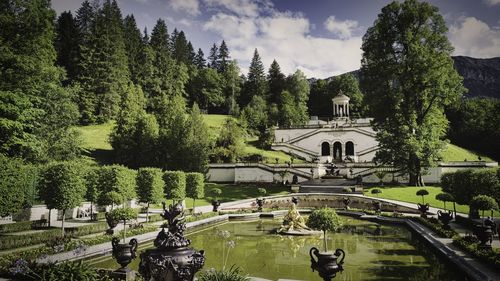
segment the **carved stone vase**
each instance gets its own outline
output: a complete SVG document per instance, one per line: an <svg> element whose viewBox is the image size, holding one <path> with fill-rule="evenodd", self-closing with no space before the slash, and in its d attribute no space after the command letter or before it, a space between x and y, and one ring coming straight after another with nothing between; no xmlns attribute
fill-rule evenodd
<svg viewBox="0 0 500 281"><path fill-rule="evenodd" d="M205 262L204 250L198 251L188 247L191 242L183 236L186 228L184 221L183 208L181 204L171 205L167 211L164 203L163 207L164 211L162 215L167 221L163 228L158 234L154 242L156 249L149 249L141 254L141 261L139 267L139 272L145 280L154 281L193 281L196 273L202 268Z"/></svg>
<svg viewBox="0 0 500 281"><path fill-rule="evenodd" d="M350 209L349 208L350 203L351 201L349 197L344 197L343 199L343 203L344 205L346 210Z"/></svg>
<svg viewBox="0 0 500 281"><path fill-rule="evenodd" d="M491 246L493 236L493 232L491 228L491 226L485 225L475 225L474 228L474 235L479 239L480 243L477 248L489 250L492 249Z"/></svg>
<svg viewBox="0 0 500 281"><path fill-rule="evenodd" d="M131 263L136 256L136 252L138 245L137 239L131 239L128 244L120 243L118 238L114 237L112 240L113 257L116 259L117 263L121 265L121 268L117 270L124 272L128 270L127 265Z"/></svg>
<svg viewBox="0 0 500 281"><path fill-rule="evenodd" d="M450 222L453 218L453 212L451 211L444 212L440 210L439 209L437 213L438 215L438 219L443 223L443 227L448 230L451 229L449 225Z"/></svg>
<svg viewBox="0 0 500 281"><path fill-rule="evenodd" d="M380 214L381 212L382 207L382 203L379 201L375 201L371 204L373 204L375 212L377 213L375 214Z"/></svg>
<svg viewBox="0 0 500 281"><path fill-rule="evenodd" d="M220 204L219 200L212 200L211 204L212 204L213 209L212 211L214 212L218 212L218 207L219 209Z"/></svg>
<svg viewBox="0 0 500 281"><path fill-rule="evenodd" d="M428 203L424 204L417 203L419 204L417 204L418 209L421 213L421 217L427 217L427 213L429 210L429 205Z"/></svg>
<svg viewBox="0 0 500 281"><path fill-rule="evenodd" d="M330 281L335 277L337 273L343 270L343 261L345 257L345 252L341 249L336 249L333 254L327 253L321 253L317 248L313 247L310 249L311 267L313 271L318 271L319 275L325 281Z"/></svg>
<svg viewBox="0 0 500 281"><path fill-rule="evenodd" d="M106 233L111 235L114 234L114 229L118 224L120 222L112 217L112 215L111 217L107 211L105 214L106 221L110 229L106 230Z"/></svg>
<svg viewBox="0 0 500 281"><path fill-rule="evenodd" d="M258 198L257 200L256 198L256 203L258 207L258 211L261 212L264 204L265 203L265 199L263 198Z"/></svg>

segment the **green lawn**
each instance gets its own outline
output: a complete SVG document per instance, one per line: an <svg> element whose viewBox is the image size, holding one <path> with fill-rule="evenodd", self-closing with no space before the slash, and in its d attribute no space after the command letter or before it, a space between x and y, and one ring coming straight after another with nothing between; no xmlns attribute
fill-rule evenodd
<svg viewBox="0 0 500 281"><path fill-rule="evenodd" d="M81 135L83 141L82 148L92 150L100 149L105 150L111 150L112 148L109 142L109 136L114 125L113 121L102 124L96 125L81 126L77 128Z"/></svg>
<svg viewBox="0 0 500 281"><path fill-rule="evenodd" d="M214 188L219 188L223 191L219 199L223 202L228 202L232 201L259 197L258 188L261 187L267 189L267 196L272 195L288 194L290 192L290 188L282 185L268 184L229 184L207 183L205 187L205 199L197 199L195 202L195 206L202 206L211 205L210 194L210 190ZM186 199L186 204L188 208L192 208L193 200L189 198ZM171 204L173 202L171 200L167 200L167 204ZM157 208L161 205L156 205Z"/></svg>
<svg viewBox="0 0 500 281"><path fill-rule="evenodd" d="M486 156L478 154L474 152L457 146L452 144L448 144L446 149L442 152L443 161L447 162L448 161L463 161L466 159L469 161L478 161L478 156L480 155L482 160L485 161L492 161L492 159Z"/></svg>
<svg viewBox="0 0 500 281"><path fill-rule="evenodd" d="M440 187L428 186L424 188L421 187L400 186L396 187L375 187L364 190L364 195L372 197L377 198L377 196L371 193L372 188L379 188L383 192L379 194L378 193L378 198L391 199L405 202L414 203L422 203L422 197L416 195L416 192L421 189L426 189L430 194L424 197L425 203L429 203L430 206L439 208L443 208L443 202L435 199L436 195L442 192ZM457 213L458 212L467 214L469 210L469 206L456 204ZM446 206L448 210L449 209L453 209L453 203L447 202ZM495 212L494 216L500 216L500 212Z"/></svg>

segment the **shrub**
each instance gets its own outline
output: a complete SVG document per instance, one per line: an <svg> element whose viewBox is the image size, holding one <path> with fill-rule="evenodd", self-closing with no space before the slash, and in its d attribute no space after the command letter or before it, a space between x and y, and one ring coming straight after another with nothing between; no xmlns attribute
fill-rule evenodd
<svg viewBox="0 0 500 281"><path fill-rule="evenodd" d="M200 281L250 281L250 278L241 274L241 272L239 268L233 266L230 270L219 270L211 269L200 273L199 280Z"/></svg>
<svg viewBox="0 0 500 281"><path fill-rule="evenodd" d="M4 224L0 225L0 233L8 233L24 231L32 229L33 223L32 221L22 221L24 222L19 222L8 224Z"/></svg>
<svg viewBox="0 0 500 281"><path fill-rule="evenodd" d="M310 215L308 219L307 224L311 228L320 230L324 232L324 247L325 253L327 250L327 239L326 235L327 231L336 231L342 227L343 223L342 218L338 216L334 209L329 208L327 207L314 210Z"/></svg>
<svg viewBox="0 0 500 281"><path fill-rule="evenodd" d="M193 200L193 212L195 212L195 201L196 199L200 199L204 197L204 190L205 184L204 180L204 175L200 173L186 173L186 191L187 197L192 198Z"/></svg>
<svg viewBox="0 0 500 281"><path fill-rule="evenodd" d="M377 188L373 188L371 191L371 194L375 194L378 198L378 194L382 193L382 192L381 190Z"/></svg>
<svg viewBox="0 0 500 281"><path fill-rule="evenodd" d="M180 171L166 171L163 175L163 179L165 183L165 193L167 196L167 198L180 201L185 199L186 195L186 176L184 172Z"/></svg>
<svg viewBox="0 0 500 281"><path fill-rule="evenodd" d="M210 191L211 196L213 196L216 201L222 193L222 190L218 188L212 188Z"/></svg>
<svg viewBox="0 0 500 281"><path fill-rule="evenodd" d="M135 209L129 208L117 208L110 212L109 212L108 216L110 220L117 221L123 221L124 228L122 232L123 232L123 241L125 244L126 234L126 221L129 220L137 218L137 212Z"/></svg>
<svg viewBox="0 0 500 281"><path fill-rule="evenodd" d="M459 170L450 174L444 174L441 179L444 191L451 193L455 198L457 203L469 205L472 198L478 195L487 195L493 197L498 202L500 202L500 174L497 169L479 169L473 170L469 169L465 170Z"/></svg>
<svg viewBox="0 0 500 281"><path fill-rule="evenodd" d="M161 170L157 168L140 168L137 173L137 187L138 201L143 203L147 203L146 218L147 222L149 218L149 207L150 203L157 203L161 202L164 197L164 186L163 175Z"/></svg>
<svg viewBox="0 0 500 281"><path fill-rule="evenodd" d="M471 207L477 210L482 210L482 215L484 218L484 211L487 210L494 210L498 209L498 205L497 203L492 197L484 195L478 195L473 198L470 203Z"/></svg>
<svg viewBox="0 0 500 281"><path fill-rule="evenodd" d="M459 234L456 232L457 231L444 229L442 223L438 220L435 218L430 218L414 217L412 219L420 223L429 228L435 232L440 236L446 238L451 238Z"/></svg>
<svg viewBox="0 0 500 281"><path fill-rule="evenodd" d="M136 171L132 170L120 165L114 165L110 166L104 166L99 169L97 183L101 191L97 201L99 205L107 205L116 204L119 197L121 197L122 203L126 200L130 200L136 197ZM120 196L111 196L110 196L110 192L114 192Z"/></svg>
<svg viewBox="0 0 500 281"><path fill-rule="evenodd" d="M260 196L265 196L267 194L267 190L264 188L258 188L258 192Z"/></svg>
<svg viewBox="0 0 500 281"><path fill-rule="evenodd" d="M425 196L429 194L429 192L425 189L421 189L417 191L416 194L417 196L421 196L422 198L422 203L425 204L424 197Z"/></svg>
<svg viewBox="0 0 500 281"><path fill-rule="evenodd" d="M463 250L467 252L492 268L497 271L500 266L500 253L496 252L497 251L480 250L477 248L478 242L477 238L472 236L468 236L462 237L458 236L453 239L453 244L457 246Z"/></svg>
<svg viewBox="0 0 500 281"><path fill-rule="evenodd" d="M453 196L449 193L443 192L445 193L440 193L435 196L435 199L443 202L444 206L445 211L446 209L446 202L454 202L455 200Z"/></svg>

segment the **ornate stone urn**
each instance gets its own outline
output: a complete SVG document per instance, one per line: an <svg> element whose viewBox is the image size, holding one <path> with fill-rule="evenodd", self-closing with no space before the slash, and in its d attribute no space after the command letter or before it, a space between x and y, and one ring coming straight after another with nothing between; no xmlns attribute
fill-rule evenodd
<svg viewBox="0 0 500 281"><path fill-rule="evenodd" d="M493 236L493 232L490 225L475 225L474 228L474 234L478 239L481 243L477 247L481 249L492 250L491 245Z"/></svg>
<svg viewBox="0 0 500 281"><path fill-rule="evenodd" d="M318 271L319 275L325 281L330 281L335 277L338 272L343 270L343 261L345 257L345 252L341 249L336 249L333 254L329 253L321 253L317 248L313 247L310 250L311 263L311 267L313 271Z"/></svg>
<svg viewBox="0 0 500 281"><path fill-rule="evenodd" d="M344 205L346 210L350 209L349 208L350 203L351 201L349 197L344 197L343 199L343 203Z"/></svg>
<svg viewBox="0 0 500 281"><path fill-rule="evenodd" d="M381 213L382 203L379 201L373 201L373 203L372 203L376 214L380 214Z"/></svg>
<svg viewBox="0 0 500 281"><path fill-rule="evenodd" d="M214 212L218 212L218 209L220 205L220 202L217 200L212 200L211 205L212 203L213 209L212 211Z"/></svg>
<svg viewBox="0 0 500 281"><path fill-rule="evenodd" d="M168 211L164 203L162 216L167 220L167 224L163 225L154 242L156 249L151 249L147 250L141 254L141 261L139 267L139 271L145 280L156 281L190 281L194 280L195 273L203 267L205 261L204 250L198 251L188 247L191 242L183 236L186 228L184 221L183 208L181 204L170 205Z"/></svg>
<svg viewBox="0 0 500 281"><path fill-rule="evenodd" d="M136 256L136 252L138 245L138 241L132 238L128 244L123 243L119 243L119 239L115 236L112 240L113 257L116 259L117 263L121 265L121 268L116 271L126 273L130 271L127 267L132 261Z"/></svg>
<svg viewBox="0 0 500 281"><path fill-rule="evenodd" d="M426 215L429 210L429 205L428 203L424 204L417 203L418 210L421 212L421 217L427 217L427 215Z"/></svg>
<svg viewBox="0 0 500 281"><path fill-rule="evenodd" d="M439 209L437 213L438 215L438 219L443 223L443 227L446 229L450 229L449 223L453 218L453 212L451 211L444 212L440 210Z"/></svg>
<svg viewBox="0 0 500 281"><path fill-rule="evenodd" d="M261 212L262 210L262 208L265 202L265 199L263 198L257 198L256 201L256 203L258 207L258 211Z"/></svg>
<svg viewBox="0 0 500 281"><path fill-rule="evenodd" d="M110 229L106 230L106 233L111 235L114 234L114 228L118 225L119 221L112 217L112 215L111 217L107 211L105 214L106 221Z"/></svg>

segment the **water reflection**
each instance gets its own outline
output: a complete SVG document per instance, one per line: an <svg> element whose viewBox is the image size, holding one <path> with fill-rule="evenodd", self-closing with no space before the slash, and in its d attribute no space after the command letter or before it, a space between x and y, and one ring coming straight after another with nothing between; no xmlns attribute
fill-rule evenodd
<svg viewBox="0 0 500 281"><path fill-rule="evenodd" d="M435 256L433 252L418 240L414 239L411 232L404 227L383 225L349 218L345 218L347 227L339 233L329 234L328 239L328 245L330 249L342 248L346 253L344 271L333 280L445 280L465 280L458 271L445 264ZM311 271L310 267L309 248L322 244L321 237L280 236L272 232L281 225L281 221L262 220L254 222L248 222L228 223L193 234L188 237L192 240L192 247L206 250L206 262L205 269L216 268L221 268L221 261L223 253L223 244L216 234L222 231L229 231L231 240L235 241L235 247L229 252L226 268L234 264L252 276L274 280L283 279L305 280L309 281L320 280L317 274ZM111 267L115 267L111 260Z"/></svg>

